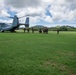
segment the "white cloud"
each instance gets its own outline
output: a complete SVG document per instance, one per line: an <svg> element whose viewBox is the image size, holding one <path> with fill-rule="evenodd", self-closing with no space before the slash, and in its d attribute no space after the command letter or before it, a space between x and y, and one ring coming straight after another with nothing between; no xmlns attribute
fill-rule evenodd
<svg viewBox="0 0 76 75"><path fill-rule="evenodd" d="M65 20L66 21L71 22L76 21L76 0L22 0L24 1L20 0L0 0L0 15L10 16L10 14L8 12L7 8L10 8L10 11L15 12L17 12L17 14L19 17L29 14L31 15L30 19L30 23L35 23L41 21L39 20L43 20L50 23L51 21L51 23L58 22L60 23L61 22ZM52 16L53 17L51 17L46 14L47 8L48 10ZM26 19L24 18L21 20L23 21ZM48 7L49 6L51 7Z"/></svg>
<svg viewBox="0 0 76 75"><path fill-rule="evenodd" d="M69 12L67 17L68 19L68 20L72 21L70 20L75 21L76 21L76 8L74 11L72 10Z"/></svg>
<svg viewBox="0 0 76 75"><path fill-rule="evenodd" d="M54 21L51 20L53 19L49 17L51 16L46 16L45 19L45 21L50 23Z"/></svg>
<svg viewBox="0 0 76 75"><path fill-rule="evenodd" d="M2 16L10 16L7 12L6 8L5 10L4 8L1 12Z"/></svg>
<svg viewBox="0 0 76 75"><path fill-rule="evenodd" d="M1 0L0 1L0 13L1 15L1 11L4 7L3 1Z"/></svg>
<svg viewBox="0 0 76 75"><path fill-rule="evenodd" d="M0 22L3 23L12 23L13 20L12 19L8 20L4 20L0 19Z"/></svg>
<svg viewBox="0 0 76 75"><path fill-rule="evenodd" d="M51 4L51 7L50 7L50 12L52 14L52 19L53 19L53 21L57 21L60 22L64 20L68 21L69 20L70 21L76 20L76 17L74 17L76 14L75 11L76 11L76 6L75 3L76 3L76 0L74 0L72 1L72 0L62 0L61 2L60 0L57 0L58 2L57 3L56 2ZM60 2L59 1L60 1ZM58 4L57 4L58 3ZM74 5L73 5L74 4Z"/></svg>
<svg viewBox="0 0 76 75"><path fill-rule="evenodd" d="M5 4L7 5L11 5L12 7L19 8L32 7L37 7L41 4L41 0L22 0L24 1L20 0L4 0Z"/></svg>

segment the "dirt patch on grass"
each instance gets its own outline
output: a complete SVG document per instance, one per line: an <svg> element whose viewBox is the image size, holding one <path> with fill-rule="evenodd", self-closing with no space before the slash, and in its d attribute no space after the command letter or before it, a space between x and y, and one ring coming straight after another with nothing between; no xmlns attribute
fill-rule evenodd
<svg viewBox="0 0 76 75"><path fill-rule="evenodd" d="M72 57L76 57L76 53L72 52L72 51L60 50L56 50L55 52L60 55L62 55Z"/></svg>
<svg viewBox="0 0 76 75"><path fill-rule="evenodd" d="M59 66L60 72L68 72L69 75L75 75L75 74L70 68L65 65L61 65Z"/></svg>
<svg viewBox="0 0 76 75"><path fill-rule="evenodd" d="M45 61L42 65L42 67L48 68L49 66L49 68L58 69L59 72L62 73L68 73L68 75L75 75L75 73L71 70L72 69L67 66L62 64L60 64L60 63L49 60Z"/></svg>
<svg viewBox="0 0 76 75"><path fill-rule="evenodd" d="M47 67L51 66L52 67L57 67L58 64L55 62L48 60L46 61L42 64L42 66Z"/></svg>

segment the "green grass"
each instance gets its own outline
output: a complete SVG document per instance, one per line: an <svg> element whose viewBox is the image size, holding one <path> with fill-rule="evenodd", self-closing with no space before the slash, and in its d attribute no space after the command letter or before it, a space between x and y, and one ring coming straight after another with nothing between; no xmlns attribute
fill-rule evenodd
<svg viewBox="0 0 76 75"><path fill-rule="evenodd" d="M35 32L34 34L30 33L0 33L0 75L76 75L76 32L60 32L60 34L56 34L56 32L51 32L53 31L49 32L49 34L40 34Z"/></svg>

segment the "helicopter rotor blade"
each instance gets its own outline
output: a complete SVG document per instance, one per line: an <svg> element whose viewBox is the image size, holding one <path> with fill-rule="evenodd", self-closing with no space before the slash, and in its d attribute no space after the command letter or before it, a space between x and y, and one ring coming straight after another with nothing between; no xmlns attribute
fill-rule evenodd
<svg viewBox="0 0 76 75"><path fill-rule="evenodd" d="M21 17L17 17L20 18L26 17L31 15L25 15Z"/></svg>
<svg viewBox="0 0 76 75"><path fill-rule="evenodd" d="M14 19L12 18L15 18L10 16L5 16L5 17L10 18Z"/></svg>

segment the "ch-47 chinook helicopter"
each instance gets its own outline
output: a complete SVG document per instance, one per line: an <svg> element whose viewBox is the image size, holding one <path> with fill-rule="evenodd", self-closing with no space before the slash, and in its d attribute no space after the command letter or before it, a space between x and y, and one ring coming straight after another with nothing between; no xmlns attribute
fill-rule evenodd
<svg viewBox="0 0 76 75"><path fill-rule="evenodd" d="M4 23L0 23L0 31L2 32L6 31L15 32L15 29L19 27L21 25L25 25L25 27L29 27L29 17L30 16L26 15L26 19L24 24L20 23L19 22L19 18L23 18L21 17L17 17L17 15L14 15L14 17L8 17L13 19L13 22L10 24Z"/></svg>

